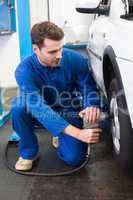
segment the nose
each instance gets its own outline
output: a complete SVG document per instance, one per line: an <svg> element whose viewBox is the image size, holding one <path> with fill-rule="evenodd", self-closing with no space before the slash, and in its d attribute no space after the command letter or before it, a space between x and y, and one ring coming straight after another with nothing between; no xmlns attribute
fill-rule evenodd
<svg viewBox="0 0 133 200"><path fill-rule="evenodd" d="M61 50L57 52L56 55L56 59L60 59L62 56L62 51Z"/></svg>

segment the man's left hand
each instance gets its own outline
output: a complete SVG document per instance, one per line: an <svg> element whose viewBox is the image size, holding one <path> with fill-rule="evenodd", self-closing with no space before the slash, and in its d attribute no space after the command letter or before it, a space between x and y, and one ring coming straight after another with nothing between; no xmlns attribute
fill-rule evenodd
<svg viewBox="0 0 133 200"><path fill-rule="evenodd" d="M79 115L80 117L86 119L84 120L90 124L90 125L96 123L97 121L100 117L100 109L96 107L87 107L87 108L79 112Z"/></svg>

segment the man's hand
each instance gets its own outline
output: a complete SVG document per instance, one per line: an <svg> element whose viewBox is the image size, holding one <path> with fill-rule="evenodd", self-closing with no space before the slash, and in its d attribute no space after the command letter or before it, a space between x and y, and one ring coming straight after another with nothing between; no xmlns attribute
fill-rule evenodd
<svg viewBox="0 0 133 200"><path fill-rule="evenodd" d="M77 135L77 139L78 139L83 142L90 143L88 144L93 143L98 143L99 141L100 136L102 132L102 129L98 128L93 128L95 129L84 129L80 130L80 131Z"/></svg>
<svg viewBox="0 0 133 200"><path fill-rule="evenodd" d="M102 132L102 129L98 128L86 129L80 129L70 124L71 125L69 125L64 129L64 133L73 137L83 142L88 143L95 143L99 142L99 139Z"/></svg>
<svg viewBox="0 0 133 200"><path fill-rule="evenodd" d="M79 112L79 115L80 117L86 119L84 120L90 124L90 125L96 123L97 121L100 117L100 109L96 107L87 107L87 108Z"/></svg>

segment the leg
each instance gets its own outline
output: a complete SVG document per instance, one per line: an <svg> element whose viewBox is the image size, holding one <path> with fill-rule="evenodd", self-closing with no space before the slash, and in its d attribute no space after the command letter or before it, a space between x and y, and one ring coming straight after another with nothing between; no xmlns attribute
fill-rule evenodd
<svg viewBox="0 0 133 200"><path fill-rule="evenodd" d="M72 137L62 133L59 138L59 146L57 150L57 153L60 159L64 160L67 164L73 166L77 166L81 164L85 161L87 152L87 148L88 146L87 144L76 139ZM69 119L67 116L66 120L71 124L79 128L82 128L83 124L82 125L82 120L76 116L69 116Z"/></svg>
<svg viewBox="0 0 133 200"><path fill-rule="evenodd" d="M23 104L21 98L22 97L17 97L16 99L12 101L11 109L12 121L13 128L16 133L17 133L20 138L19 146L20 156L25 159L31 159L35 157L37 155L38 151L38 144L36 135L33 132L34 124L32 118L32 116L28 113L26 112L26 108Z"/></svg>

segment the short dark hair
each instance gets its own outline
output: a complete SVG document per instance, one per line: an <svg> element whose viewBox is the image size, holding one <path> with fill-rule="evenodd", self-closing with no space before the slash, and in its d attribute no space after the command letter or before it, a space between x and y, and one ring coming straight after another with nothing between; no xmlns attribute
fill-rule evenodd
<svg viewBox="0 0 133 200"><path fill-rule="evenodd" d="M36 44L40 49L43 45L43 42L45 38L53 40L62 40L64 36L64 33L62 29L53 23L48 21L43 22L39 23L38 23L33 26L31 30L31 36L32 44Z"/></svg>

